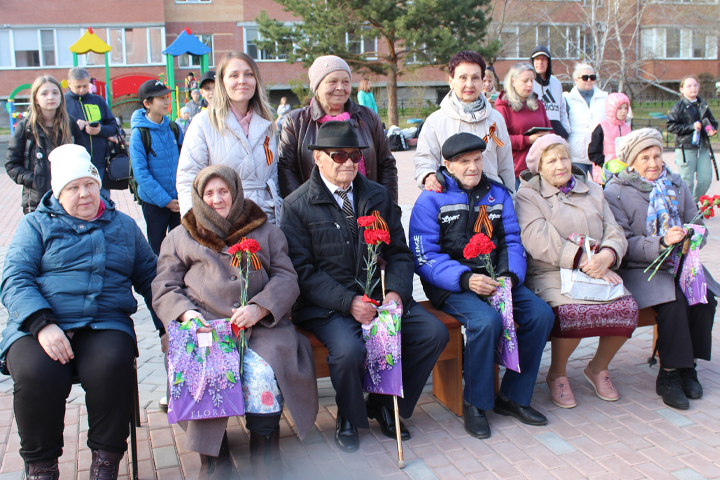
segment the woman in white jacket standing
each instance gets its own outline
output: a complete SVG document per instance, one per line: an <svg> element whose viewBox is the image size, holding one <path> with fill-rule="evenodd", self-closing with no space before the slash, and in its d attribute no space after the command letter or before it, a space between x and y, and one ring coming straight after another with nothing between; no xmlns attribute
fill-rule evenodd
<svg viewBox="0 0 720 480"><path fill-rule="evenodd" d="M576 84L570 92L565 94L565 99L571 131L568 141L571 148L571 162L581 168L588 176L592 171L592 164L588 156L588 147L592 131L600 122L606 118L605 104L608 94L596 86L597 76L592 66L584 63L576 64L573 74L573 78Z"/></svg>
<svg viewBox="0 0 720 480"><path fill-rule="evenodd" d="M461 51L452 57L448 66L451 90L441 103L441 108L429 116L423 125L414 158L415 168L415 177L420 188L437 191L441 188L435 175L442 162L441 146L452 135L463 132L472 133L485 140L487 147L483 154L483 173L491 179L504 184L509 190L514 191L515 183L514 167L510 139L503 116L491 106L482 93L483 80L486 68L485 62L481 55L473 51Z"/></svg>
<svg viewBox="0 0 720 480"><path fill-rule="evenodd" d="M177 180L178 197L182 216L192 207L191 192L192 183L198 172L210 165L223 164L232 168L241 176L245 196L261 207L271 222L278 223L282 200L278 193L276 131L273 115L258 68L253 59L241 52L229 52L223 59L217 72L214 95L208 108L196 116L187 131L179 161Z"/></svg>

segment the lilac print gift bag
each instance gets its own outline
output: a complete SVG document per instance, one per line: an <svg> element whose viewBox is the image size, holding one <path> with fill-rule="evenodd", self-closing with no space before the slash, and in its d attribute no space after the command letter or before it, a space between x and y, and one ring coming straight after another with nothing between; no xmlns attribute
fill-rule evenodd
<svg viewBox="0 0 720 480"><path fill-rule="evenodd" d="M378 315L370 324L362 326L362 334L366 349L365 369L366 373L363 384L363 391L370 393L403 396L401 357L401 320L402 310L394 301L389 304L377 307Z"/></svg>
<svg viewBox="0 0 720 480"><path fill-rule="evenodd" d="M168 328L169 343L168 356L168 377L171 393L168 406L168 420L171 424L179 421L198 420L244 415L244 403L241 382L240 359L229 323L225 320L215 320L209 322L213 329L208 338L202 335L198 338L197 330L203 325L196 319L192 319L183 323L171 322Z"/></svg>

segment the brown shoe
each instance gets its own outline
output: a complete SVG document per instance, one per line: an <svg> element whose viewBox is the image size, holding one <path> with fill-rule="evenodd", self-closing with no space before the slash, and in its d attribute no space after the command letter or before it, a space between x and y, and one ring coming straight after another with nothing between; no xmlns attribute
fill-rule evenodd
<svg viewBox="0 0 720 480"><path fill-rule="evenodd" d="M46 461L27 463L25 465L26 480L58 480L59 476L58 459Z"/></svg>
<svg viewBox="0 0 720 480"><path fill-rule="evenodd" d="M252 467L256 480L277 480L282 479L283 475L282 461L279 446L279 426L271 435L267 436L254 432L250 431L250 458Z"/></svg>
<svg viewBox="0 0 720 480"><path fill-rule="evenodd" d="M116 453L99 450L92 450L92 460L89 479L92 480L117 480L118 476L119 464L125 453Z"/></svg>

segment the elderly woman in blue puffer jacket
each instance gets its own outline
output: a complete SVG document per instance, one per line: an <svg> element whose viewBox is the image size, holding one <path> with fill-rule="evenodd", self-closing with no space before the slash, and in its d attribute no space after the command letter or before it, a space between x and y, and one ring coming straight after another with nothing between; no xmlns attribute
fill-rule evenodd
<svg viewBox="0 0 720 480"><path fill-rule="evenodd" d="M85 389L89 428L87 442L92 452L91 479L115 480L119 463L127 449L134 377L134 358L137 354L136 339L131 316L138 309L132 288L145 297L147 306L151 306L151 284L156 272L156 258L136 223L128 216L115 210L114 203L100 196L101 179L84 147L64 144L50 153L52 190L44 196L36 211L22 218L6 256L0 294L9 316L0 345L0 371L13 377L14 385L14 410L21 442L20 454L25 462L27 479L58 479L58 458L62 455L65 406L75 374Z"/></svg>

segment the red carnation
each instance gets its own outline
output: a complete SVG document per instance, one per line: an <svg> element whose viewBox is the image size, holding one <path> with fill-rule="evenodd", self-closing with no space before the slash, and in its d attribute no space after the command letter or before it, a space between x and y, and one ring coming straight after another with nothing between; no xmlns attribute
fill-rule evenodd
<svg viewBox="0 0 720 480"><path fill-rule="evenodd" d="M478 245L472 243L468 243L465 247L463 252L464 258L468 259L469 260L473 259L480 255L480 249Z"/></svg>
<svg viewBox="0 0 720 480"><path fill-rule="evenodd" d="M376 220L377 219L373 216L362 216L357 219L357 222L360 227L368 227L372 225Z"/></svg>
<svg viewBox="0 0 720 480"><path fill-rule="evenodd" d="M240 250L245 252L254 254L261 250L259 243L254 239L246 239L238 244Z"/></svg>
<svg viewBox="0 0 720 480"><path fill-rule="evenodd" d="M712 198L706 195L702 195L698 200L698 203L703 206L707 205L712 204L713 200Z"/></svg>
<svg viewBox="0 0 720 480"><path fill-rule="evenodd" d="M496 248L494 244L485 234L480 233L475 235L471 238L469 243L478 246L479 255L488 255Z"/></svg>
<svg viewBox="0 0 720 480"><path fill-rule="evenodd" d="M228 252L230 255L234 255L239 252L241 251L240 245L241 244L237 243L229 247Z"/></svg>
<svg viewBox="0 0 720 480"><path fill-rule="evenodd" d="M365 243L369 245L380 245L378 244L383 243L390 244L390 237L389 233L383 230L377 229L366 229L364 232Z"/></svg>

